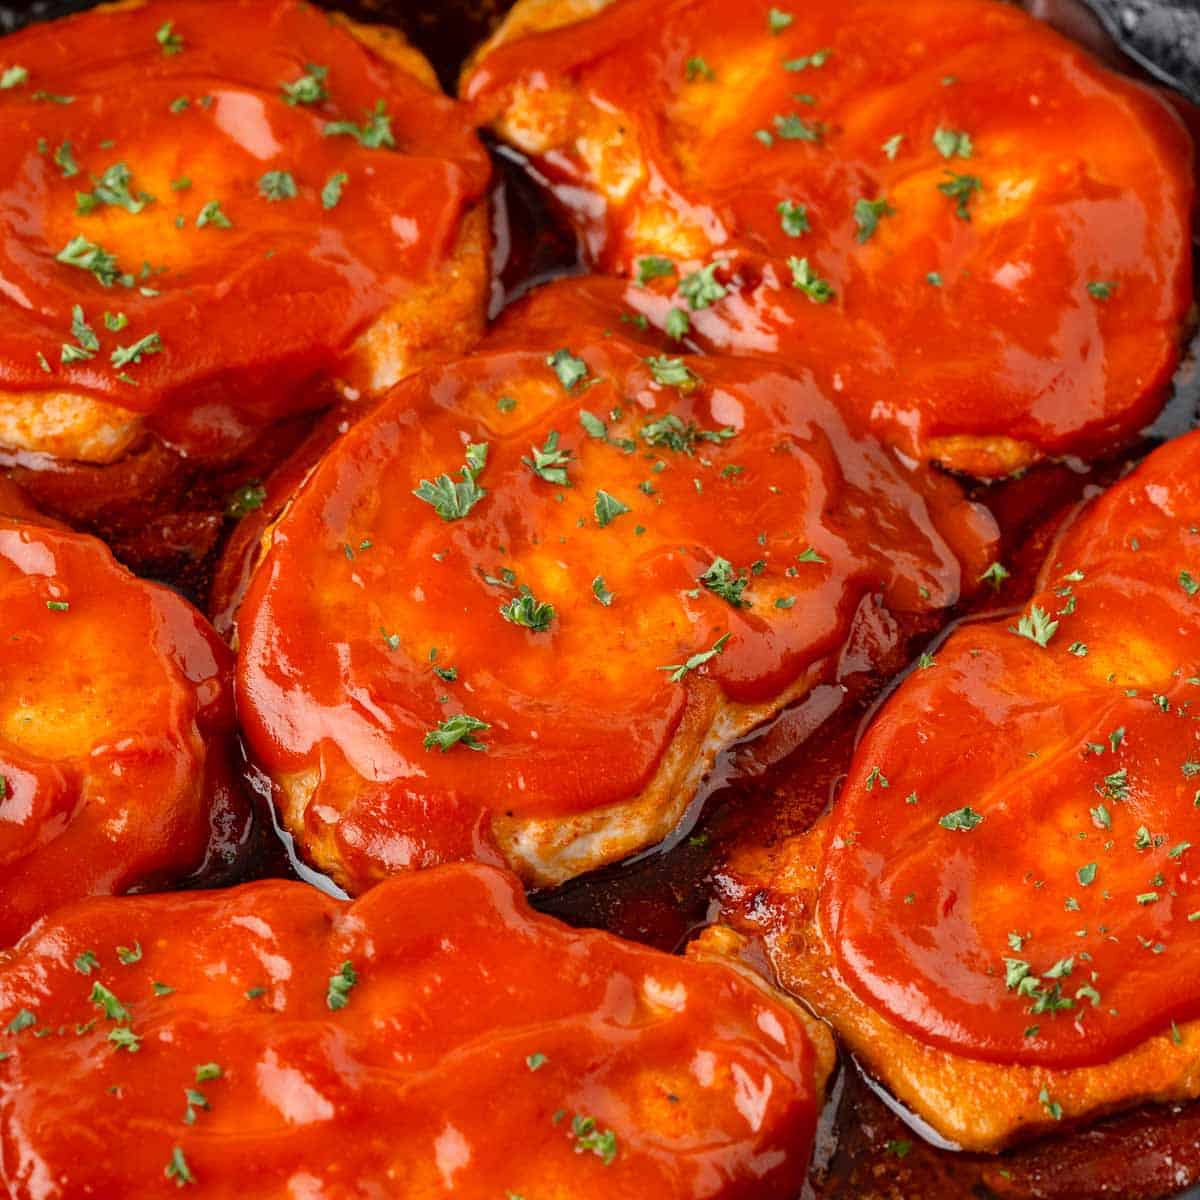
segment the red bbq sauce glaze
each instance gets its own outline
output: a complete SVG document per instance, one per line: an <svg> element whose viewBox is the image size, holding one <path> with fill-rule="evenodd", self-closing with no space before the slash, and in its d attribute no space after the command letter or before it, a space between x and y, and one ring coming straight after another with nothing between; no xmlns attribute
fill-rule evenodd
<svg viewBox="0 0 1200 1200"><path fill-rule="evenodd" d="M355 337L391 304L431 281L452 255L464 215L481 197L489 175L488 158L459 106L371 49L316 9L293 0L181 2L121 6L36 26L5 39L5 60L25 72L0 94L0 179L0 386L15 392L70 392L146 414L164 436L194 453L222 446L254 426L317 402L307 380L337 367ZM72 333L73 306L80 306L98 344L89 358L61 348L87 343ZM76 238L112 256L100 262L78 242L72 265L56 258ZM154 336L139 359L115 353ZM104 321L104 312L126 319L115 333Z"/></svg>
<svg viewBox="0 0 1200 1200"><path fill-rule="evenodd" d="M671 957L597 932L576 931L529 910L514 878L481 865L457 865L388 882L350 906L300 884L272 880L214 893L91 901L62 910L25 939L0 968L0 1052L0 1169L12 1200L38 1200L61 1193L118 1198L156 1194L178 1182L199 1196L276 1197L441 1196L706 1197L791 1200L804 1181L821 1087L817 1057L798 1012L724 962Z"/></svg>
<svg viewBox="0 0 1200 1200"><path fill-rule="evenodd" d="M821 0L788 6L760 0L618 0L587 22L499 44L468 74L463 91L504 135L530 151L603 269L644 275L646 256L666 255L675 265L647 283L647 309L662 321L673 306L687 313L701 342L730 351L796 357L906 451L987 475L1003 474L1040 456L1100 452L1139 430L1165 397L1190 300L1191 143L1178 117L1154 92L1108 72L1079 48L1014 8L991 0ZM679 283L713 262L723 298Z"/></svg>
<svg viewBox="0 0 1200 1200"><path fill-rule="evenodd" d="M0 946L11 944L44 912L82 897L178 883L231 851L242 839L249 812L232 787L229 754L234 734L231 654L195 609L170 590L135 579L97 539L1 515L13 507L0 495L0 832Z"/></svg>
<svg viewBox="0 0 1200 1200"><path fill-rule="evenodd" d="M885 703L860 744L833 814L820 916L842 974L868 1003L934 1046L997 1062L1066 1067L1106 1062L1153 1034L1200 1016L1200 885L1200 726L1200 434L1193 433L1161 449L1091 506L1049 555L1038 592L1023 613L962 625Z"/></svg>
<svg viewBox="0 0 1200 1200"><path fill-rule="evenodd" d="M798 686L826 676L862 606L929 615L955 603L990 560L996 534L990 517L946 478L906 469L872 440L857 438L808 377L746 360L669 357L658 339L621 320L619 282L593 280L552 285L515 310L471 359L408 380L327 454L278 524L239 611L239 709L252 755L294 796L304 796L302 840L337 842L324 864L352 891L399 867L477 853L491 818L567 817L629 800L648 786L675 736L703 738L718 704L773 705ZM413 490L439 479L475 500L461 518L448 520ZM465 716L487 724L440 749L436 730ZM469 465L481 445L488 447L481 470Z"/></svg>

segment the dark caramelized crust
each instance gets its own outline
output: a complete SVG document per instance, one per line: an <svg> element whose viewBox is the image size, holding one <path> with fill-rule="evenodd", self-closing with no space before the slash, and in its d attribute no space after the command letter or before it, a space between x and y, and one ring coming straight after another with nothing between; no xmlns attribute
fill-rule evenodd
<svg viewBox="0 0 1200 1200"><path fill-rule="evenodd" d="M991 558L995 527L950 481L922 469L908 470L870 439L858 439L807 376L740 359L673 358L621 317L618 283L555 284L512 313L472 359L414 377L331 449L273 530L238 617L240 715L252 753L279 785L285 821L309 856L353 892L398 869L499 849L527 881L554 883L658 841L679 821L717 750L817 683L832 680L840 650L878 610L919 619L954 604Z"/></svg>
<svg viewBox="0 0 1200 1200"><path fill-rule="evenodd" d="M460 1197L481 1200L505 1196L685 1200L792 1200L803 1181L832 1048L827 1032L733 963L671 957L597 933L572 930L528 910L515 879L476 864L448 867L384 884L350 907L300 884L272 881L216 893L90 901L64 910L28 937L0 968L0 1187L14 1200L86 1195L108 1200L174 1193L176 1184L201 1196L261 1200Z"/></svg>
<svg viewBox="0 0 1200 1200"><path fill-rule="evenodd" d="M42 914L79 897L178 883L199 870L224 847L236 846L247 815L231 791L227 757L234 727L231 654L194 609L168 589L134 579L96 539L0 515L0 840L0 946L13 942ZM0 511L11 512L16 506L0 494Z"/></svg>
<svg viewBox="0 0 1200 1200"><path fill-rule="evenodd" d="M1010 5L988 0L817 0L795 5L741 0L522 0L466 78L463 89L504 138L528 153L579 227L597 264L645 280L645 310L663 325L672 308L687 316L700 343L739 353L780 354L805 364L890 440L910 453L984 476L1003 475L1044 455L1097 454L1129 438L1155 413L1166 393L1190 300L1191 147L1168 103L1100 67L1081 50ZM719 287L700 286L700 268L708 269Z"/></svg>
<svg viewBox="0 0 1200 1200"><path fill-rule="evenodd" d="M0 91L0 273L0 450L97 463L118 460L148 429L191 456L221 456L273 419L329 402L312 380L333 375L354 395L381 390L436 354L463 349L480 331L486 290L487 232L481 201L489 173L488 158L459 106L438 93L427 64L397 36L352 27L296 0L151 3L107 7L5 38L6 87Z"/></svg>

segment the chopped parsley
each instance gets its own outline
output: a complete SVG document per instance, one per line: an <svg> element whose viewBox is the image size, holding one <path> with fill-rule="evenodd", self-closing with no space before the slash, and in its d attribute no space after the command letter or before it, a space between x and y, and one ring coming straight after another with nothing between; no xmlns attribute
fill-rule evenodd
<svg viewBox="0 0 1200 1200"><path fill-rule="evenodd" d="M671 276L675 273L675 266L671 259L662 256L652 255L638 258L636 280L639 285L643 286L653 279Z"/></svg>
<svg viewBox="0 0 1200 1200"><path fill-rule="evenodd" d="M261 508L266 499L267 493L265 487L255 481L241 486L231 493L226 501L225 512L228 517L238 520Z"/></svg>
<svg viewBox="0 0 1200 1200"><path fill-rule="evenodd" d="M794 20L794 15L790 12L772 7L768 13L768 28L772 35L777 35L790 27Z"/></svg>
<svg viewBox="0 0 1200 1200"><path fill-rule="evenodd" d="M860 243L865 243L874 235L882 218L894 214L895 210L886 199L882 197L873 201L860 197L855 203L853 211L854 220L858 228L857 239Z"/></svg>
<svg viewBox="0 0 1200 1200"><path fill-rule="evenodd" d="M810 226L805 205L789 200L784 200L777 205L781 226L784 232L790 236L797 237L809 231Z"/></svg>
<svg viewBox="0 0 1200 1200"><path fill-rule="evenodd" d="M714 262L683 277L679 284L679 293L693 311L702 310L722 299L727 293L727 289L715 279L715 272L722 263Z"/></svg>
<svg viewBox="0 0 1200 1200"><path fill-rule="evenodd" d="M607 589L603 576L596 576L592 582L592 590L594 597L598 600L600 604L606 607L611 607L614 597L614 593Z"/></svg>
<svg viewBox="0 0 1200 1200"><path fill-rule="evenodd" d="M955 213L961 220L969 222L971 218L969 208L969 203L973 195L982 191L982 182L977 176L967 175L946 171L948 179L937 185L939 191L955 201Z"/></svg>
<svg viewBox="0 0 1200 1200"><path fill-rule="evenodd" d="M326 999L327 1007L333 1011L338 1011L347 1005L350 992L358 981L358 976L350 961L346 960L329 979Z"/></svg>
<svg viewBox="0 0 1200 1200"><path fill-rule="evenodd" d="M715 73L704 58L699 56L688 57L685 66L685 77L688 82L693 82L700 78L709 81L715 80Z"/></svg>
<svg viewBox="0 0 1200 1200"><path fill-rule="evenodd" d="M788 60L784 62L784 69L790 72L800 72L810 68L819 68L825 65L832 53L831 48L823 48L809 55Z"/></svg>
<svg viewBox="0 0 1200 1200"><path fill-rule="evenodd" d="M258 182L258 187L260 195L269 201L276 202L294 198L298 195L296 184L293 175L287 171L277 170L265 173Z"/></svg>
<svg viewBox="0 0 1200 1200"><path fill-rule="evenodd" d="M668 312L665 322L664 328L667 335L676 341L682 340L690 330L690 317L685 310L675 307Z"/></svg>
<svg viewBox="0 0 1200 1200"><path fill-rule="evenodd" d="M130 288L133 284L133 276L121 272L115 256L107 251L100 245L77 234L56 256L56 261L91 272L102 285L107 288L119 283Z"/></svg>
<svg viewBox="0 0 1200 1200"><path fill-rule="evenodd" d="M805 294L814 303L823 304L828 303L836 294L828 281L816 275L811 269L807 257L799 258L793 256L788 258L788 265L791 270L793 286Z"/></svg>
<svg viewBox="0 0 1200 1200"><path fill-rule="evenodd" d="M70 335L75 339L75 344L64 343L61 348L61 362L65 364L89 360L99 351L100 345L98 337L86 320L82 306L74 305Z"/></svg>
<svg viewBox="0 0 1200 1200"><path fill-rule="evenodd" d="M555 610L553 604L537 601L530 589L524 585L517 596L499 608L500 615L509 622L529 629L533 632L546 632L555 617Z"/></svg>
<svg viewBox="0 0 1200 1200"><path fill-rule="evenodd" d="M957 157L964 159L972 158L973 145L969 134L964 131L938 127L932 136L932 143L944 159L951 159Z"/></svg>
<svg viewBox="0 0 1200 1200"><path fill-rule="evenodd" d="M463 713L454 715L444 720L435 728L426 733L423 744L426 750L439 749L443 754L459 743L466 748L477 751L486 751L486 746L474 737L475 733L488 730L491 725L467 714Z"/></svg>
<svg viewBox="0 0 1200 1200"><path fill-rule="evenodd" d="M1194 597L1200 590L1200 582L1191 573L1186 570L1181 570L1178 577L1178 581L1180 586L1189 597Z"/></svg>
<svg viewBox="0 0 1200 1200"><path fill-rule="evenodd" d="M306 73L291 83L280 84L283 99L291 106L317 104L325 100L328 95L324 84L329 71L327 67L310 63L306 65Z"/></svg>
<svg viewBox="0 0 1200 1200"><path fill-rule="evenodd" d="M946 814L939 818L938 825L948 830L959 832L968 832L977 827L984 819L982 814L974 810L969 805Z"/></svg>
<svg viewBox="0 0 1200 1200"><path fill-rule="evenodd" d="M211 200L204 205L196 221L196 228L203 228L210 225L216 228L226 229L232 227L232 222L222 210L220 200Z"/></svg>
<svg viewBox="0 0 1200 1200"><path fill-rule="evenodd" d="M54 151L53 160L60 168L64 178L69 178L79 174L80 168L74 158L72 143L67 139Z"/></svg>
<svg viewBox="0 0 1200 1200"><path fill-rule="evenodd" d="M1092 281L1087 284L1087 290L1090 296L1101 301L1106 301L1111 298L1117 287L1116 283L1112 281Z"/></svg>
<svg viewBox="0 0 1200 1200"><path fill-rule="evenodd" d="M486 443L473 444L467 446L467 464L461 469L462 481L457 483L447 474L443 474L433 481L422 479L412 494L419 499L431 504L442 519L448 522L464 518L476 504L485 497L486 492L477 486L476 479L486 463L488 447Z"/></svg>
<svg viewBox="0 0 1200 1200"><path fill-rule="evenodd" d="M631 512L630 508L614 496L603 490L597 490L594 505L594 514L598 525L603 529L619 516Z"/></svg>
<svg viewBox="0 0 1200 1200"><path fill-rule="evenodd" d="M573 355L568 348L560 348L546 358L546 363L555 373L564 389L570 391L588 377L588 367L584 360Z"/></svg>
<svg viewBox="0 0 1200 1200"><path fill-rule="evenodd" d="M692 655L682 664L674 664L657 667L658 670L671 672L669 677L671 682L681 682L688 673L706 664L723 651L724 647L731 637L731 633L725 633L713 645L711 649Z"/></svg>
<svg viewBox="0 0 1200 1200"><path fill-rule="evenodd" d="M357 140L362 147L372 149L386 148L395 150L396 146L391 127L391 119L383 99L379 99L373 110L369 111L362 126L347 121L327 122L322 131L325 136L348 136Z"/></svg>
<svg viewBox="0 0 1200 1200"><path fill-rule="evenodd" d="M1015 627L1009 627L1009 632L1028 639L1045 648L1058 629L1059 623L1051 619L1048 613L1035 604L1027 614L1023 614Z"/></svg>
<svg viewBox="0 0 1200 1200"><path fill-rule="evenodd" d="M0 72L0 90L10 90L27 82L29 75L27 68L17 65L13 65Z"/></svg>
<svg viewBox="0 0 1200 1200"><path fill-rule="evenodd" d="M121 208L134 215L143 211L146 206L154 201L155 197L145 192L133 193L129 186L132 180L132 172L126 163L118 162L108 167L99 178L95 178L92 192L76 192L77 214L86 215L103 205Z"/></svg>
<svg viewBox="0 0 1200 1200"><path fill-rule="evenodd" d="M575 1140L575 1153L591 1152L601 1159L606 1167L611 1165L618 1153L616 1135L610 1130L601 1131L592 1117L577 1115L572 1118L571 1132Z"/></svg>
<svg viewBox="0 0 1200 1200"><path fill-rule="evenodd" d="M174 21L168 20L156 31L155 38L165 56L172 56L182 52L185 43L183 37L174 31Z"/></svg>
<svg viewBox="0 0 1200 1200"><path fill-rule="evenodd" d="M170 1160L164 1170L164 1175L169 1179L173 1179L178 1187L196 1183L196 1179L190 1169L181 1146L175 1145L172 1149Z"/></svg>
<svg viewBox="0 0 1200 1200"><path fill-rule="evenodd" d="M718 444L735 436L735 431L730 427L715 431L701 429L693 422L686 423L674 413L668 413L642 426L639 435L649 446L665 448L691 455L698 440Z"/></svg>
<svg viewBox="0 0 1200 1200"><path fill-rule="evenodd" d="M662 355L649 357L644 360L650 368L654 381L661 386L675 387L682 391L691 391L703 381L686 365L682 358Z"/></svg>
<svg viewBox="0 0 1200 1200"><path fill-rule="evenodd" d="M162 347L160 335L153 331L129 346L118 346L112 352L110 358L114 367L121 368L130 363L135 364L140 363L143 356L161 353Z"/></svg>
<svg viewBox="0 0 1200 1200"><path fill-rule="evenodd" d="M698 580L706 589L736 608L749 607L749 602L743 599L743 594L749 583L749 575L744 571L736 571L728 559L717 556Z"/></svg>
<svg viewBox="0 0 1200 1200"><path fill-rule="evenodd" d="M336 207L341 199L344 187L350 177L344 172L335 172L324 184L321 191L321 200L323 208L328 211Z"/></svg>
<svg viewBox="0 0 1200 1200"><path fill-rule="evenodd" d="M905 134L895 134L882 144L881 149L885 156L890 160L894 161L905 138Z"/></svg>
<svg viewBox="0 0 1200 1200"><path fill-rule="evenodd" d="M562 451L559 447L559 433L551 429L542 448L531 446L531 457L523 457L521 461L538 477L548 482L561 486L567 486L569 481L567 471L572 455L570 451Z"/></svg>
<svg viewBox="0 0 1200 1200"><path fill-rule="evenodd" d="M1005 580L1009 579L1011 572L998 561L993 563L978 577L978 581L990 584L995 590L999 591Z"/></svg>

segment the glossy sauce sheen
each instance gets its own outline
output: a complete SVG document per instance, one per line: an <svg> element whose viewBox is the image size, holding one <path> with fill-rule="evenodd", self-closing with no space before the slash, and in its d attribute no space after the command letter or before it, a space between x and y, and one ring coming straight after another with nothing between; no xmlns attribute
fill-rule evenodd
<svg viewBox="0 0 1200 1200"><path fill-rule="evenodd" d="M652 779L673 739L720 702L769 706L807 676L819 678L841 649L862 605L920 617L954 604L991 559L995 533L991 519L950 481L923 470L907 471L870 439L858 439L806 375L736 359L673 359L689 375L682 388L657 383L649 360L666 348L621 318L619 281L553 284L510 315L472 359L409 380L331 451L280 522L240 610L239 708L252 755L277 779L305 775L316 788L305 834L337 837L341 881L357 889L385 870L478 852L477 829L492 817L571 815L630 799ZM445 522L412 489L446 471L459 480L468 442L490 447L477 483L487 494L460 520ZM443 752L423 748L426 733L459 712L486 722L478 752L459 742ZM536 475L526 462L554 430L568 459L565 488ZM555 610L546 630L532 631L501 616L523 587ZM744 581L740 608L698 582L718 556ZM587 376L566 388L546 359L565 347ZM652 442L665 417L693 440L686 449ZM629 509L602 525L595 508L601 488ZM718 651L674 682L671 671L726 638ZM607 438L588 435L580 410L607 424Z"/></svg>
<svg viewBox="0 0 1200 1200"><path fill-rule="evenodd" d="M675 958L535 916L510 876L473 864L387 882L350 907L298 883L264 882L218 893L96 901L63 910L0 965L0 1085L0 1176L13 1200L86 1195L110 1199L173 1193L187 1181L163 1172L181 1160L199 1197L442 1197L699 1197L790 1200L802 1184L815 1122L815 1058L799 1016L724 963ZM107 990L119 1008L96 1003L95 986Z"/></svg>
<svg viewBox="0 0 1200 1200"><path fill-rule="evenodd" d="M244 428L320 402L305 381L335 367L354 337L389 304L429 278L451 253L464 210L479 199L489 177L488 157L456 105L362 45L320 11L291 0L220 5L185 0L86 14L5 38L5 61L24 66L29 79L0 93L5 134L0 151L0 386L19 391L71 391L154 416L154 429L194 454L221 446ZM139 213L106 204L80 216L75 196L116 162L133 172L128 191L156 197ZM55 261L60 250L76 235L103 246L135 280L106 287L89 271ZM327 124L342 121L362 127L379 102L385 107L395 148L362 146L352 135L327 136ZM61 364L75 305L81 305L102 347L90 361ZM282 90L304 76L312 62L327 69L324 102L288 104ZM157 332L162 348L119 371L110 352ZM290 173L297 195L272 201L263 195L260 180L271 171ZM231 226L196 223L210 201L218 201ZM346 176L335 206L322 202L324 185L339 173ZM55 156L66 142L79 172L68 177ZM103 311L127 315L125 330L112 334L102 320ZM158 36L167 21L181 45L171 53ZM74 97L70 104L35 99L38 92Z"/></svg>
<svg viewBox="0 0 1200 1200"><path fill-rule="evenodd" d="M1091 507L1050 555L1035 598L1022 614L964 625L887 701L859 747L834 814L824 871L821 920L843 974L862 997L919 1038L973 1058L1066 1068L1105 1062L1147 1038L1200 1016L1200 890L1197 886L1197 805L1200 801L1200 485L1200 434L1193 433L1159 450ZM1043 646L1013 630L1039 613L1058 624ZM969 828L945 828L943 821L967 806L982 819ZM1054 1012L1049 999L1070 1002Z"/></svg>
<svg viewBox="0 0 1200 1200"><path fill-rule="evenodd" d="M231 782L228 757L233 737L232 655L199 614L172 591L133 578L96 539L0 516L0 847L0 946L11 944L42 914L79 897L180 883L241 841L248 815Z"/></svg>
<svg viewBox="0 0 1200 1200"><path fill-rule="evenodd" d="M1080 49L1008 5L986 0L820 0L792 6L735 0L617 0L589 21L499 44L468 74L463 91L509 140L530 151L602 269L634 274L647 254L674 258L679 273L650 281L645 308L661 322L672 305L687 308L675 285L697 262L715 258L729 297L690 315L700 341L742 353L781 353L801 361L898 446L981 475L1001 475L1042 455L1095 454L1129 439L1164 400L1190 299L1191 145L1168 103L1102 68ZM788 260L802 258L833 295L819 303L794 287ZM960 215L958 199L939 190L954 175L975 180ZM779 205L804 205L808 231L787 230ZM868 229L854 217L858 201L887 203Z"/></svg>

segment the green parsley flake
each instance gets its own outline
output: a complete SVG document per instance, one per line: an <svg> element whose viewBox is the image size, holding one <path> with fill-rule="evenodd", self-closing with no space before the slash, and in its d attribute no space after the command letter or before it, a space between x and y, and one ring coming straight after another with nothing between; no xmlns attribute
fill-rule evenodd
<svg viewBox="0 0 1200 1200"><path fill-rule="evenodd" d="M703 381L684 363L683 358L664 356L652 356L644 360L651 370L655 383L661 386L674 387L683 392L691 391Z"/></svg>
<svg viewBox="0 0 1200 1200"><path fill-rule="evenodd" d="M957 157L964 159L972 158L973 145L969 134L963 131L939 127L934 131L931 141L943 158L950 159Z"/></svg>
<svg viewBox="0 0 1200 1200"><path fill-rule="evenodd" d="M486 746L474 737L474 733L486 731L490 728L489 724L462 712L444 720L434 729L426 732L423 745L426 750L439 749L443 754L459 743L466 748L477 751L486 751Z"/></svg>
<svg viewBox="0 0 1200 1200"><path fill-rule="evenodd" d="M325 100L328 95L324 84L329 71L327 67L309 63L306 67L306 74L290 83L284 83L280 85L283 98L291 106L317 104Z"/></svg>
<svg viewBox="0 0 1200 1200"><path fill-rule="evenodd" d="M531 446L531 457L523 457L521 461L537 476L546 481L559 486L568 486L567 468L572 458L571 452L559 450L559 433L553 429L548 434L543 448Z"/></svg>
<svg viewBox="0 0 1200 1200"><path fill-rule="evenodd" d="M1045 648L1058 629L1059 623L1050 619L1049 614L1035 604L1028 614L1022 615L1016 627L1009 627L1009 632L1028 639Z"/></svg>
<svg viewBox="0 0 1200 1200"><path fill-rule="evenodd" d="M823 48L809 55L788 60L784 62L784 69L790 72L800 72L810 68L822 68L832 54L831 48Z"/></svg>
<svg viewBox="0 0 1200 1200"><path fill-rule="evenodd" d="M529 629L533 632L546 632L555 617L555 610L552 604L537 601L529 588L523 586L517 596L499 608L500 615L509 622Z"/></svg>
<svg viewBox="0 0 1200 1200"><path fill-rule="evenodd" d="M715 272L722 263L714 262L682 278L679 284L679 293L693 311L702 310L722 299L727 293L727 289L715 279Z"/></svg>
<svg viewBox="0 0 1200 1200"><path fill-rule="evenodd" d="M777 35L790 27L794 20L794 15L787 11L772 7L768 13L768 29L772 35Z"/></svg>
<svg viewBox="0 0 1200 1200"><path fill-rule="evenodd" d="M159 354L163 350L160 335L153 331L129 346L118 346L112 351L110 358L114 367L121 368L130 363L139 364L143 356Z"/></svg>
<svg viewBox="0 0 1200 1200"><path fill-rule="evenodd" d="M671 276L675 273L675 266L671 259L662 256L652 255L639 258L637 264L636 281L640 286L644 286L653 279Z"/></svg>
<svg viewBox="0 0 1200 1200"><path fill-rule="evenodd" d="M584 360L573 355L568 348L560 348L546 358L546 364L554 370L564 390L571 391L588 377L588 367Z"/></svg>
<svg viewBox="0 0 1200 1200"><path fill-rule="evenodd" d="M939 818L938 825L945 829L958 832L967 832L976 828L984 819L982 814L974 810L969 805L951 812Z"/></svg>
<svg viewBox="0 0 1200 1200"><path fill-rule="evenodd" d="M664 328L667 335L676 341L682 340L689 332L691 327L689 314L684 310L679 308L673 308L668 312L665 322Z"/></svg>
<svg viewBox="0 0 1200 1200"><path fill-rule="evenodd" d="M671 672L669 677L671 682L681 682L688 673L706 664L723 651L724 647L731 637L731 633L725 633L713 645L711 649L692 655L682 664L674 664L657 667L658 670Z"/></svg>
<svg viewBox="0 0 1200 1200"><path fill-rule="evenodd" d="M594 597L598 600L600 604L606 607L611 607L615 594L607 589L603 576L596 576L592 582L592 590Z"/></svg>
<svg viewBox="0 0 1200 1200"><path fill-rule="evenodd" d="M228 517L238 520L261 508L266 499L267 493L265 487L255 481L243 485L230 494L226 501L225 512Z"/></svg>
<svg viewBox="0 0 1200 1200"><path fill-rule="evenodd" d="M437 514L447 522L464 518L478 502L486 496L486 491L478 487L476 481L486 462L488 447L486 443L467 445L467 464L461 469L462 481L457 483L447 474L443 474L433 481L422 479L412 494L419 499L433 506Z"/></svg>
<svg viewBox="0 0 1200 1200"><path fill-rule="evenodd" d="M717 556L698 580L706 589L736 608L750 607L749 602L743 599L743 594L749 582L749 575L744 571L736 571L728 559Z"/></svg>
<svg viewBox="0 0 1200 1200"><path fill-rule="evenodd" d="M1087 284L1087 290L1090 296L1100 301L1104 302L1111 298L1117 287L1117 283L1112 281L1092 281Z"/></svg>
<svg viewBox="0 0 1200 1200"><path fill-rule="evenodd" d="M80 169L74 158L73 149L70 140L64 142L54 151L53 160L60 168L64 178L69 178L79 174Z"/></svg>
<svg viewBox="0 0 1200 1200"><path fill-rule="evenodd" d="M970 221L969 203L973 195L983 190L982 182L978 177L946 171L948 179L937 185L938 190L955 201L955 214L963 221Z"/></svg>
<svg viewBox="0 0 1200 1200"><path fill-rule="evenodd" d="M196 220L196 228L203 228L210 225L216 228L227 229L232 226L232 222L221 209L220 201L212 200L205 204Z"/></svg>
<svg viewBox="0 0 1200 1200"><path fill-rule="evenodd" d="M172 1149L170 1160L164 1170L164 1175L169 1179L173 1179L178 1187L182 1187L188 1184L195 1184L196 1180L190 1169L181 1147L175 1145Z"/></svg>
<svg viewBox="0 0 1200 1200"><path fill-rule="evenodd" d="M357 140L362 147L372 149L384 148L395 149L396 145L391 128L391 120L384 101L380 98L373 109L367 113L366 119L361 127L352 122L344 121L326 123L322 131L324 136L348 136Z"/></svg>
<svg viewBox="0 0 1200 1200"><path fill-rule="evenodd" d="M91 272L104 288L112 287L116 282L130 288L133 284L133 276L120 271L116 258L97 243L93 243L84 237L77 235L71 239L56 257L56 261Z"/></svg>
<svg viewBox="0 0 1200 1200"><path fill-rule="evenodd" d="M155 38L164 56L172 56L180 53L184 47L184 38L174 31L174 22L169 20L156 31Z"/></svg>
<svg viewBox="0 0 1200 1200"><path fill-rule="evenodd" d="M835 295L834 289L828 281L818 276L811 270L808 257L798 258L793 256L788 258L788 264L792 274L792 282L794 287L804 293L812 302L820 304L828 303Z"/></svg>
<svg viewBox="0 0 1200 1200"><path fill-rule="evenodd" d="M330 176L323 186L321 192L321 200L323 208L328 211L336 207L341 199L344 187L350 177L344 172L338 172Z"/></svg>
<svg viewBox="0 0 1200 1200"><path fill-rule="evenodd" d="M17 64L4 69L0 74L0 90L9 90L28 82L29 74L27 69Z"/></svg>
<svg viewBox="0 0 1200 1200"><path fill-rule="evenodd" d="M342 963L337 972L330 977L328 985L326 1001L329 1009L333 1011L338 1011L347 1005L350 992L358 981L358 977L350 961L346 960Z"/></svg>
<svg viewBox="0 0 1200 1200"><path fill-rule="evenodd" d="M855 203L853 211L854 220L858 228L857 239L860 243L865 243L874 235L882 218L894 214L895 210L884 197L872 201L860 197Z"/></svg>
<svg viewBox="0 0 1200 1200"><path fill-rule="evenodd" d="M594 514L598 525L603 528L620 516L631 512L630 508L614 496L603 490L597 490L594 505Z"/></svg>
<svg viewBox="0 0 1200 1200"><path fill-rule="evenodd" d="M789 200L784 200L777 205L781 226L784 232L790 236L797 237L809 231L810 226L805 205Z"/></svg>
<svg viewBox="0 0 1200 1200"><path fill-rule="evenodd" d="M276 202L294 198L298 195L296 184L291 172L277 170L265 173L258 182L258 187L260 195L269 201Z"/></svg>

